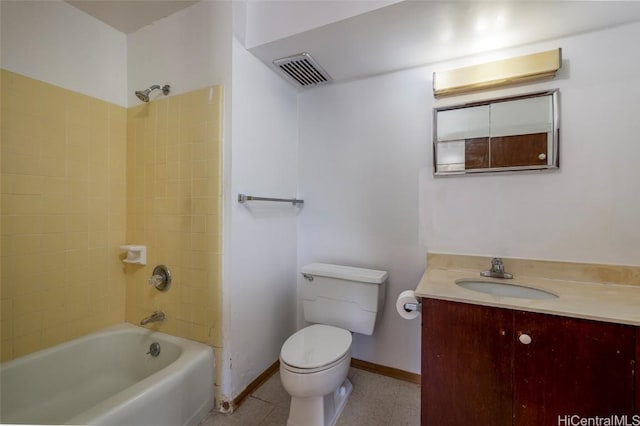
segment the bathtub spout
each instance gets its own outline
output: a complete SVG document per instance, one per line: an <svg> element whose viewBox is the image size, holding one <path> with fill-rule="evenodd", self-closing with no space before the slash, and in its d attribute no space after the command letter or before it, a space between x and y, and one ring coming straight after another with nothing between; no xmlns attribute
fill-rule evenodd
<svg viewBox="0 0 640 426"><path fill-rule="evenodd" d="M162 311L154 311L151 315L145 318L140 321L140 325L145 325L151 322L156 322L165 320L166 316L166 314Z"/></svg>

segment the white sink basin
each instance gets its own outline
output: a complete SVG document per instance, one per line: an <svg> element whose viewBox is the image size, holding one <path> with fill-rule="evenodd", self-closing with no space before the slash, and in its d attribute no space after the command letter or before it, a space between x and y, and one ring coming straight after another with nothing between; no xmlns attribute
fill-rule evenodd
<svg viewBox="0 0 640 426"><path fill-rule="evenodd" d="M551 299L558 298L558 296L552 293L542 290L515 284L509 284L501 282L468 280L457 280L455 285L474 291L501 297L507 297L527 299Z"/></svg>

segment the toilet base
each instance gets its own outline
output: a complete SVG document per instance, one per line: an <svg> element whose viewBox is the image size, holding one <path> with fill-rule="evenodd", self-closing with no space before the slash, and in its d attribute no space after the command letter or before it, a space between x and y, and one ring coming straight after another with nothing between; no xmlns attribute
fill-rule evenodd
<svg viewBox="0 0 640 426"><path fill-rule="evenodd" d="M291 397L291 403L289 417L287 421L287 426L334 426L342 412L351 393L353 386L347 377L344 382L333 392L323 396L302 398L296 397Z"/></svg>

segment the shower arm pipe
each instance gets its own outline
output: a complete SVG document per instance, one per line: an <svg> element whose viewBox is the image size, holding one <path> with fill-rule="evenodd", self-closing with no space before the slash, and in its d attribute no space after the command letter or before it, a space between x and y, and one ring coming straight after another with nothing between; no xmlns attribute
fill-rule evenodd
<svg viewBox="0 0 640 426"><path fill-rule="evenodd" d="M162 86L158 85L152 85L149 89L152 91L156 89L160 89L166 97L170 92L170 85L166 84Z"/></svg>
<svg viewBox="0 0 640 426"><path fill-rule="evenodd" d="M259 197L248 195L242 194L238 194L238 202L243 203L247 201L262 201L285 202L290 202L295 206L298 204L303 204L304 200L294 198L290 199L276 198L263 197Z"/></svg>
<svg viewBox="0 0 640 426"><path fill-rule="evenodd" d="M149 94L155 90L161 90L166 97L170 92L170 85L166 84L162 86L155 84L157 85L153 85L146 89L134 92L137 97L142 101L146 103L150 101Z"/></svg>

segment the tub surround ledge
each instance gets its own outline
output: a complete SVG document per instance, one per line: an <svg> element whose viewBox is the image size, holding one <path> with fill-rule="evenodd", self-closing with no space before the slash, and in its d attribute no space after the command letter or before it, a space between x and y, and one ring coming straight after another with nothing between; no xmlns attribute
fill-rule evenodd
<svg viewBox="0 0 640 426"><path fill-rule="evenodd" d="M453 301L479 305L505 308L585 319L640 326L640 267L575 263L503 258L506 271L514 274L514 279L482 278L480 272L489 268L491 257L442 254L430 253L427 257L427 268L415 291L416 296L420 297ZM552 299L525 299L495 296L466 289L456 285L456 280L465 280L503 282L509 284L526 286L550 292L559 297Z"/></svg>

